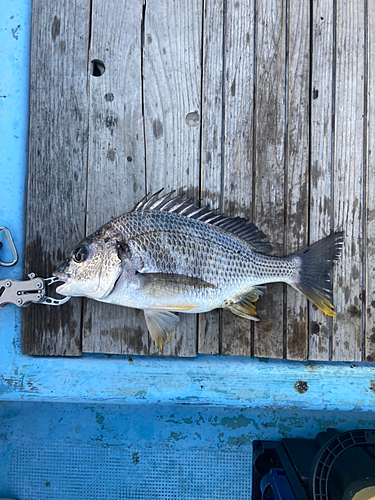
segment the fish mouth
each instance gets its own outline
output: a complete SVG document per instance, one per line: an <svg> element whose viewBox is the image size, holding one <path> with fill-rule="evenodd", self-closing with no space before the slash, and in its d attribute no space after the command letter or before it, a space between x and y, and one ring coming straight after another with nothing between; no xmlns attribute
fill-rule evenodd
<svg viewBox="0 0 375 500"><path fill-rule="evenodd" d="M60 280L67 281L71 276L70 274L58 271L54 271L52 274L52 276L59 278Z"/></svg>
<svg viewBox="0 0 375 500"><path fill-rule="evenodd" d="M63 290L69 283L72 277L72 275L71 274L58 271L54 271L52 274L52 276L56 277L60 280L64 282L64 283L56 288L56 293L62 294Z"/></svg>

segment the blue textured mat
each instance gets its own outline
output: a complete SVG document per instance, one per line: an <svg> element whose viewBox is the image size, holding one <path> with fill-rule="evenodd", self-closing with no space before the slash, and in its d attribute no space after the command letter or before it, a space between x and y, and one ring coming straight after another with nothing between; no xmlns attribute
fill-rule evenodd
<svg viewBox="0 0 375 500"><path fill-rule="evenodd" d="M127 499L147 499L152 500L169 499L183 500L208 499L249 499L251 487L251 452L207 451L168 451L157 445L149 449L110 446L106 448L86 445L79 446L65 443L41 444L26 443L17 448L13 454L9 464L10 490L18 493L19 498L31 500L52 499L102 499L110 500Z"/></svg>
<svg viewBox="0 0 375 500"><path fill-rule="evenodd" d="M165 500L243 500L251 498L252 443L254 439L279 440L284 437L315 437L317 433L331 426L343 431L356 427L364 428L373 426L373 413L359 412L333 412L268 409L244 409L180 406L142 406L8 402L0 404L0 497L9 496L18 500L89 500L110 499Z"/></svg>

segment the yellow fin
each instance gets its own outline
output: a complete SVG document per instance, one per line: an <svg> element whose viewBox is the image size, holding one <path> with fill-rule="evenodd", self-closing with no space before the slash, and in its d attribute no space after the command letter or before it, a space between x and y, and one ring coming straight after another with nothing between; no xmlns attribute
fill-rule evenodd
<svg viewBox="0 0 375 500"><path fill-rule="evenodd" d="M144 312L147 326L149 331L159 350L161 351L163 347L164 342L169 343L178 323L179 323L179 318L174 314L168 311L160 311L145 309Z"/></svg>
<svg viewBox="0 0 375 500"><path fill-rule="evenodd" d="M231 303L227 303L225 309L241 317L255 321L259 321L259 318L256 317L256 310L255 306L253 302L257 301L263 290L255 288L251 291L247 295L237 302Z"/></svg>
<svg viewBox="0 0 375 500"><path fill-rule="evenodd" d="M344 232L338 232L330 235L303 249L293 254L290 258L299 260L299 272L294 282L289 282L289 284L299 291L309 300L325 314L332 317L336 314L333 306L331 302L330 277L333 262L337 261L342 249Z"/></svg>
<svg viewBox="0 0 375 500"><path fill-rule="evenodd" d="M334 307L326 297L321 294L318 293L314 294L310 293L310 294L305 293L305 296L317 307L326 315L333 317L337 314L334 310Z"/></svg>

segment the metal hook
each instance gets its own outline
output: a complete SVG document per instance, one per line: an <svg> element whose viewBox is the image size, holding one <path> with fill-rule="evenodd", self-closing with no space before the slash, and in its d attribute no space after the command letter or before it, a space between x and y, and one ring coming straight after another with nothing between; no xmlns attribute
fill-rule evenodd
<svg viewBox="0 0 375 500"><path fill-rule="evenodd" d="M1 230L5 233L7 240L9 246L12 254L13 260L12 262L4 262L0 259L0 265L6 267L10 267L14 265L18 262L18 254L12 237L11 233L8 228L4 226L0 226L0 232Z"/></svg>

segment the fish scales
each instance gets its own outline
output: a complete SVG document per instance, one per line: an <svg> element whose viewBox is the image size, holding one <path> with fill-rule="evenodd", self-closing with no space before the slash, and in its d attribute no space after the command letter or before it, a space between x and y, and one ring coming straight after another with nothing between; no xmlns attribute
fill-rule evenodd
<svg viewBox="0 0 375 500"><path fill-rule="evenodd" d="M197 313L223 307L240 316L258 321L254 304L263 291L262 285L273 282L285 282L301 292L326 314L334 315L329 284L332 263L339 257L343 241L343 232L334 233L308 247L286 257L268 255L269 245L263 241L265 235L246 220L239 218L227 218L213 213L207 208L197 208L196 202L184 201L181 196L173 197L171 193L159 198L157 192L152 198L147 197L138 204L133 211L113 219L80 243L54 274L66 282L56 290L63 295L90 297L97 300L144 310L147 326L159 349L170 339L179 320L173 312Z"/></svg>
<svg viewBox="0 0 375 500"><path fill-rule="evenodd" d="M283 281L291 277L293 273L293 263L288 260L283 260L260 254L254 251L248 243L227 231L193 219L185 218L169 213L148 211L150 212L130 213L118 218L115 224L116 229L126 237L132 252L140 257L140 261L149 272L174 273L201 278L209 283L222 287L241 284L241 288L245 289L254 281L259 284L259 279L263 284L269 280L273 282L278 280Z"/></svg>

